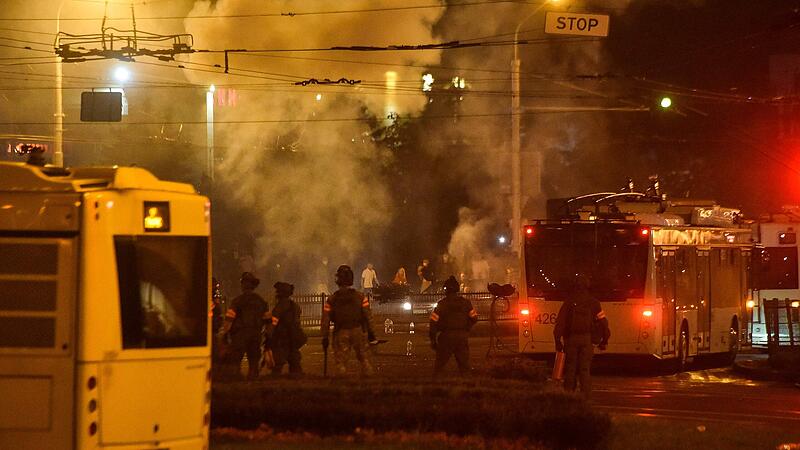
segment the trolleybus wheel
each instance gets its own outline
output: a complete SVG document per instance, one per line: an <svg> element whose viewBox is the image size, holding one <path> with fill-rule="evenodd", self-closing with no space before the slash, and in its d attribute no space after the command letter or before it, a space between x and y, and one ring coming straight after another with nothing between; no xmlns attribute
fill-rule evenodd
<svg viewBox="0 0 800 450"><path fill-rule="evenodd" d="M689 342L689 335L687 326L684 324L681 328L681 333L680 331L678 342L677 370L679 373L687 370L688 364Z"/></svg>

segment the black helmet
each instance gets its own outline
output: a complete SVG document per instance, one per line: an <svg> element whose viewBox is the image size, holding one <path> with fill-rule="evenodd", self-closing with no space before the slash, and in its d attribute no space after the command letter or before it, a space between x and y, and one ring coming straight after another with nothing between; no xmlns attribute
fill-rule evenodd
<svg viewBox="0 0 800 450"><path fill-rule="evenodd" d="M243 286L248 286L252 289L254 289L259 285L260 281L259 279L255 277L251 272L245 272L241 275L240 282Z"/></svg>
<svg viewBox="0 0 800 450"><path fill-rule="evenodd" d="M337 285L342 286L353 286L354 275L352 269L347 265L340 265L337 270L335 277L335 281Z"/></svg>
<svg viewBox="0 0 800 450"><path fill-rule="evenodd" d="M294 285L287 283L278 281L274 284L275 292L277 297L289 297L293 295L294 289Z"/></svg>
<svg viewBox="0 0 800 450"><path fill-rule="evenodd" d="M458 282L454 276L451 276L444 282L443 287L445 294L455 294L459 292L460 287Z"/></svg>

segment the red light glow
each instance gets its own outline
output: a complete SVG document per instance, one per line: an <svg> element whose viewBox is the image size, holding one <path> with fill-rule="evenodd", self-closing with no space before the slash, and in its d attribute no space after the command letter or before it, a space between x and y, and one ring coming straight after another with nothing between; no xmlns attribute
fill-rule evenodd
<svg viewBox="0 0 800 450"><path fill-rule="evenodd" d="M644 317L651 317L653 314L654 313L650 310L644 310L642 314L643 314Z"/></svg>
<svg viewBox="0 0 800 450"><path fill-rule="evenodd" d="M640 230L641 234L641 235L646 236L648 235L650 230L646 228L644 228Z"/></svg>
<svg viewBox="0 0 800 450"><path fill-rule="evenodd" d="M529 309L521 309L520 313L523 315L527 315L526 316L530 314L530 313Z"/></svg>
<svg viewBox="0 0 800 450"><path fill-rule="evenodd" d="M532 227L526 227L525 230L526 235L530 236L532 235L534 230L533 229Z"/></svg>

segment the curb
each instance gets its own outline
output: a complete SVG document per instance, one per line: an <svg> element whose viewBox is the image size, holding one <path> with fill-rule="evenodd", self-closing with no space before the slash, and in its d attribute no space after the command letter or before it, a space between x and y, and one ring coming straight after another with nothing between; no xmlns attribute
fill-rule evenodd
<svg viewBox="0 0 800 450"><path fill-rule="evenodd" d="M764 381L797 382L798 378L797 374L775 370L768 367L749 367L736 362L735 361L732 367L733 371L739 374L755 380Z"/></svg>

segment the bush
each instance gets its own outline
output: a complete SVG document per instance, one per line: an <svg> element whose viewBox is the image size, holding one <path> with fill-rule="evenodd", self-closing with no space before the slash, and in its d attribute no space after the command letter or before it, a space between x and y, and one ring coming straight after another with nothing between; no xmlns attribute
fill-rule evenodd
<svg viewBox="0 0 800 450"><path fill-rule="evenodd" d="M607 415L593 412L579 397L558 392L542 392L528 383L477 378L465 380L438 380L424 379L403 381L372 379L361 381L354 379L331 380L325 379L286 380L280 379L254 383L233 383L214 386L212 402L212 427L257 428L261 423L277 430L313 432L324 436L346 434L358 429L367 429L379 432L401 431L422 432L443 432L457 436L477 435L486 438L524 438L556 448L595 448L609 433L610 421Z"/></svg>

